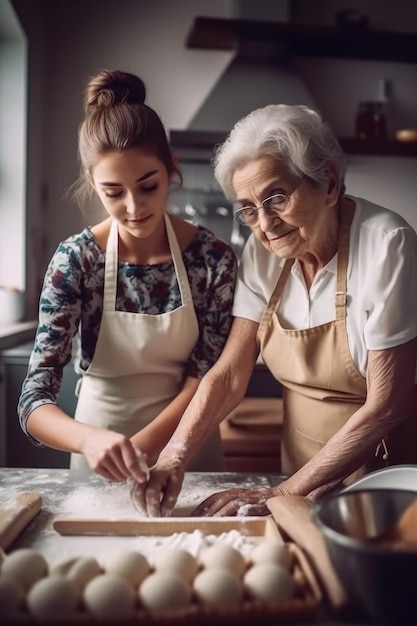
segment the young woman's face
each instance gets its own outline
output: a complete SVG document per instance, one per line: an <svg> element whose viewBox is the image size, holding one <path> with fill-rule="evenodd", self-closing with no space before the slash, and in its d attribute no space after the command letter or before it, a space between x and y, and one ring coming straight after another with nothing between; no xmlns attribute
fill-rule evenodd
<svg viewBox="0 0 417 626"><path fill-rule="evenodd" d="M94 187L104 207L110 216L133 235L140 238L149 235L160 224L166 208L169 188L170 176L164 163L149 151L138 148L133 148L121 152L117 151L107 153L99 157L91 172Z"/></svg>

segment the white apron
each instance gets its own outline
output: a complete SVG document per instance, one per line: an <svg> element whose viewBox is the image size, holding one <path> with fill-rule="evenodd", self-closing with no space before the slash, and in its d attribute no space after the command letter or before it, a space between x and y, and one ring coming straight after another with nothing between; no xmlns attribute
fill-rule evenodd
<svg viewBox="0 0 417 626"><path fill-rule="evenodd" d="M81 422L116 431L130 437L147 425L175 398L182 388L185 368L199 335L199 328L187 274L178 242L169 217L165 215L165 222L170 249L179 286L182 304L175 310L156 315L115 311L118 279L118 232L117 221L112 221L106 249L102 318L95 351L91 364L80 380L75 419ZM187 467L187 471L223 471L223 457L219 431L217 430L198 451ZM85 457L80 454L72 454L70 468L91 471Z"/></svg>

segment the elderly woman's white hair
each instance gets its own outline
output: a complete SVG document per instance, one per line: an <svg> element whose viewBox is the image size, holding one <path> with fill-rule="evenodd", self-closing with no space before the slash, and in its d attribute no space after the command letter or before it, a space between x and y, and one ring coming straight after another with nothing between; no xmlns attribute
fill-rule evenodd
<svg viewBox="0 0 417 626"><path fill-rule="evenodd" d="M328 178L328 166L331 162L338 170L340 193L344 194L345 188L346 159L340 145L327 123L323 121L317 111L303 105L272 104L255 110L239 120L232 129L224 143L216 147L213 162L215 177L227 198L231 200L235 198L232 183L233 173L248 162L266 155L271 155L284 162L289 171L296 176L305 176L318 183L324 183Z"/></svg>

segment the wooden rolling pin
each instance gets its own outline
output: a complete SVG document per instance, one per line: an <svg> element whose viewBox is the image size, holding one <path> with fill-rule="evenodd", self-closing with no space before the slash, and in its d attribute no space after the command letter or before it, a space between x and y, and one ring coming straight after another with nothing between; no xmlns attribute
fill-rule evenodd
<svg viewBox="0 0 417 626"><path fill-rule="evenodd" d="M0 548L6 550L28 524L38 514L41 509L42 503L41 497L37 492L20 492L0 506Z"/></svg>
<svg viewBox="0 0 417 626"><path fill-rule="evenodd" d="M327 595L330 605L337 611L344 609L347 605L347 596L337 575L331 563L322 534L312 519L311 506L308 499L301 496L275 496L267 501L267 505L272 514L279 529L295 543L304 550L318 579Z"/></svg>

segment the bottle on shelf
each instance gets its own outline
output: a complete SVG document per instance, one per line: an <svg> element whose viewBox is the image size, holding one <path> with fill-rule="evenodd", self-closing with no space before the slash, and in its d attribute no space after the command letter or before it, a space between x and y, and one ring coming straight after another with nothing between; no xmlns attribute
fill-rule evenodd
<svg viewBox="0 0 417 626"><path fill-rule="evenodd" d="M377 96L374 105L374 134L376 138L387 138L389 134L389 99L390 85L388 79L381 79L378 81Z"/></svg>
<svg viewBox="0 0 417 626"><path fill-rule="evenodd" d="M359 102L355 122L355 134L357 139L365 140L373 138L373 103L368 101L362 101L364 102Z"/></svg>

